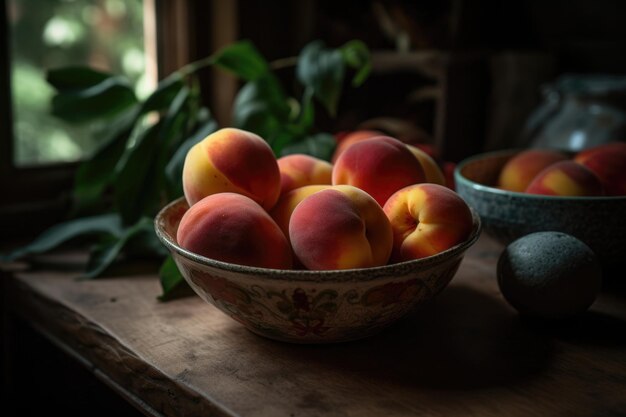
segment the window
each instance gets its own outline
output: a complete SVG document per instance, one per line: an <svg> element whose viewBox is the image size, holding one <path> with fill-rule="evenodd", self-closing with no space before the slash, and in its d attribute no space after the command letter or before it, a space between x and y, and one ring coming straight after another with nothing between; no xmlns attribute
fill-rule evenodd
<svg viewBox="0 0 626 417"><path fill-rule="evenodd" d="M97 125L79 126L66 124L50 115L49 106L53 91L45 79L46 70L58 67L73 65L86 65L128 77L140 96L154 89L156 82L156 49L155 0L0 0L0 87L5 94L0 95L0 227L4 240L10 237L32 235L64 217L69 205L69 193L77 160L87 157L97 144Z"/></svg>
<svg viewBox="0 0 626 417"><path fill-rule="evenodd" d="M72 65L83 65L125 76L133 85L139 97L150 91L151 83L145 71L143 20L143 5L141 0L126 1L120 0L52 0L43 2L36 0L8 0L8 13L10 48L12 105L13 109L13 158L17 167L45 163L76 161L88 155L98 143L98 130L102 127L97 124L81 125L67 124L50 114L49 107L54 91L45 79L47 70Z"/></svg>

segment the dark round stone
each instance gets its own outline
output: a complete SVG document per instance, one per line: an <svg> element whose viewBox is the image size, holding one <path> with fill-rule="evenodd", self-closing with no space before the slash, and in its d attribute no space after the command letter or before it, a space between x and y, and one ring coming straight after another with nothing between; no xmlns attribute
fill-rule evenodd
<svg viewBox="0 0 626 417"><path fill-rule="evenodd" d="M559 319L583 312L593 303L601 287L602 270L595 254L585 243L570 235L559 232L538 232L521 237L507 246L500 256L497 268L498 284L505 299L523 315L554 319Z"/></svg>

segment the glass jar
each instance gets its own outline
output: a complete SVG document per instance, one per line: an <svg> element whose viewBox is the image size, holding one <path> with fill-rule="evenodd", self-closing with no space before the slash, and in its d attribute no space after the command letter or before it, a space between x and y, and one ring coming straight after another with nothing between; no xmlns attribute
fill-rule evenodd
<svg viewBox="0 0 626 417"><path fill-rule="evenodd" d="M543 88L544 103L531 114L525 126L526 143L535 148L550 148L573 152L612 141L626 141L626 77L595 75L563 75L552 84Z"/></svg>

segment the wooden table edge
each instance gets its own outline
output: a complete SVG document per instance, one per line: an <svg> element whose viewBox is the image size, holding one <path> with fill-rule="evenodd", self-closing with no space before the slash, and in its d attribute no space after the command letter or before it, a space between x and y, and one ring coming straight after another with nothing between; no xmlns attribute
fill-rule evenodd
<svg viewBox="0 0 626 417"><path fill-rule="evenodd" d="M175 399L185 401L186 411L196 410L198 414L219 417L235 417L239 416L222 405L199 393L192 388L179 383L136 355L105 329L57 300L49 298L24 282L20 281L10 274L4 277L8 309L29 323L37 331L60 349L76 360L97 378L125 399L142 413L150 417L159 417L178 415L170 411L176 411L176 406L171 403ZM111 360L112 354L117 355L121 362L141 365L143 373L142 384L132 384L134 389L124 388L129 385L123 382L124 376L136 378L138 374L126 366L108 368L113 372L106 372L104 363ZM81 326L80 339L69 334L77 322ZM99 354L93 347L99 348L104 355ZM160 408L168 408L163 413Z"/></svg>

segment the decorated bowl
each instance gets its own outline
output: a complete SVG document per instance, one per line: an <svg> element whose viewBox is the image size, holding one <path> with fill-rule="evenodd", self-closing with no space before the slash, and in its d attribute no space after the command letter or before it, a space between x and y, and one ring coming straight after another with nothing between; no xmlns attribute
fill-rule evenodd
<svg viewBox="0 0 626 417"><path fill-rule="evenodd" d="M540 231L559 231L572 235L585 242L596 253L605 267L623 263L626 252L626 196L604 197L571 197L536 195L503 190L495 187L501 168L520 150L507 150L481 154L462 161L455 170L456 190L480 216L485 233L503 243L507 244L524 235Z"/></svg>
<svg viewBox="0 0 626 417"><path fill-rule="evenodd" d="M183 198L167 205L155 218L156 233L171 253L184 278L200 297L255 333L276 340L299 343L326 343L353 340L371 335L391 324L421 303L431 299L444 289L456 273L467 249L473 245L480 235L481 227L479 217L474 213L474 228L467 240L445 251L430 257L372 268L324 271L267 269L227 263L197 255L179 246L176 239L178 225L188 206Z"/></svg>

